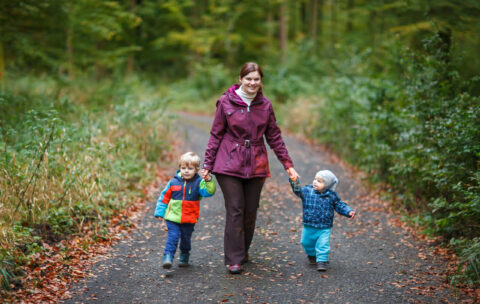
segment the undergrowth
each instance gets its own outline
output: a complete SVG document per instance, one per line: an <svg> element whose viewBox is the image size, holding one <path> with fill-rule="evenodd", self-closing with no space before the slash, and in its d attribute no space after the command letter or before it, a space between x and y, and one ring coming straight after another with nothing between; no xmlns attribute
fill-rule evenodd
<svg viewBox="0 0 480 304"><path fill-rule="evenodd" d="M8 86L10 89L0 92L0 184L0 280L1 287L7 289L20 287L19 276L23 275L21 268L33 254L43 250L43 245L57 242L72 234L79 234L87 223L99 232L113 215L130 204L134 197L141 195L141 186L152 173L154 164L162 160L169 151L168 116L165 111L168 99L158 95L148 83L135 78L125 81L104 81L97 83L87 80L78 80L74 82L63 82L58 80L23 77Z"/></svg>

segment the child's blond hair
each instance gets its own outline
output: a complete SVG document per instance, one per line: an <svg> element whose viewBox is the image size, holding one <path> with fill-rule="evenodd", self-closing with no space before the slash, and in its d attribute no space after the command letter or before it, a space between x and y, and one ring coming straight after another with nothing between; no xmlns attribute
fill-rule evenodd
<svg viewBox="0 0 480 304"><path fill-rule="evenodd" d="M182 165L193 166L195 169L197 173L200 169L200 166L201 160L199 156L193 152L188 152L181 155L181 156L178 163L179 169Z"/></svg>

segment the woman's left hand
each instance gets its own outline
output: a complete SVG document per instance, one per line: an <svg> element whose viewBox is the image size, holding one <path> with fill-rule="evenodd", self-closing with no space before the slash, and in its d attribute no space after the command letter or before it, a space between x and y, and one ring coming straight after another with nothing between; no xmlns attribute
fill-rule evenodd
<svg viewBox="0 0 480 304"><path fill-rule="evenodd" d="M295 181L300 177L296 171L293 167L287 169L286 170L288 174L290 179L294 181Z"/></svg>

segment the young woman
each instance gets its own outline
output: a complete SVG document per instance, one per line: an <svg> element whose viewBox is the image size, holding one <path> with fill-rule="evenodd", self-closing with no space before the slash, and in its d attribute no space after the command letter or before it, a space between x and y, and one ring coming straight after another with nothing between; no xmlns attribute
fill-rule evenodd
<svg viewBox="0 0 480 304"><path fill-rule="evenodd" d="M249 62L243 65L239 77L239 83L232 86L220 98L217 103L217 108L211 131L211 135L206 149L202 175L205 179L210 173L214 173L225 197L226 221L224 240L225 262L231 274L239 274L242 270L242 264L248 261L248 251L254 234L255 224L261 191L266 178L270 176L267 152L263 138L273 150L292 180L296 180L298 175L294 168L277 124L271 102L262 93L262 84L263 72L257 63Z"/></svg>

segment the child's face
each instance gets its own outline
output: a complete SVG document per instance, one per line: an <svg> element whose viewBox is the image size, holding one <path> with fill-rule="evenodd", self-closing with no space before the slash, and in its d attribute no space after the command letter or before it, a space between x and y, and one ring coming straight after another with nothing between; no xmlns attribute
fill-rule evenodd
<svg viewBox="0 0 480 304"><path fill-rule="evenodd" d="M313 186L314 190L321 192L325 189L325 184L322 178L318 177L316 177L313 181Z"/></svg>
<svg viewBox="0 0 480 304"><path fill-rule="evenodd" d="M194 177L194 176L197 172L196 168L194 166L186 164L181 164L180 167L181 175L184 179L188 180Z"/></svg>

